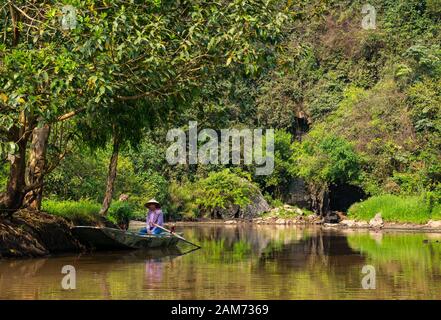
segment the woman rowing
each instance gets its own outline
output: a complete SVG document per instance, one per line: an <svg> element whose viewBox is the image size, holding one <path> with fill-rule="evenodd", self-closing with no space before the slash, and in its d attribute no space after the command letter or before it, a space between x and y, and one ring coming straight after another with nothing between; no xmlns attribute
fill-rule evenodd
<svg viewBox="0 0 441 320"><path fill-rule="evenodd" d="M140 231L141 234L151 234L156 235L160 234L163 230L161 228L157 227L157 225L162 227L164 223L164 219L162 210L161 210L159 202L157 201L154 198L146 202L144 206L148 208L148 211L146 219L146 228L142 228Z"/></svg>

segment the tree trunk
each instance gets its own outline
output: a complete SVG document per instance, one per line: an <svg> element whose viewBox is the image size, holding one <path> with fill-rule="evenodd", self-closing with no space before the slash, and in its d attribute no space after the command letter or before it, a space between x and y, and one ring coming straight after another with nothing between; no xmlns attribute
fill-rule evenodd
<svg viewBox="0 0 441 320"><path fill-rule="evenodd" d="M115 179L116 180L119 149L120 143L119 138L116 132L114 132L113 139L113 149L108 171L106 190L101 210L100 211L100 215L105 216L107 213L111 203L113 195Z"/></svg>
<svg viewBox="0 0 441 320"><path fill-rule="evenodd" d="M20 38L19 24L19 20L18 22L20 16L18 15L16 10L10 2L9 7L11 17L13 37L13 44L12 42L13 47L17 46L19 42Z"/></svg>
<svg viewBox="0 0 441 320"><path fill-rule="evenodd" d="M11 162L9 176L5 192L0 195L0 213L6 213L10 216L21 207L26 193L25 173L26 171L26 149L28 140L30 135L27 131L25 126L19 128L15 127L10 130L10 141L14 141L18 146L18 153L13 156Z"/></svg>
<svg viewBox="0 0 441 320"><path fill-rule="evenodd" d="M37 185L38 186L27 193L25 197L25 206L34 210L40 210L42 199L44 177L46 169L46 155L50 130L50 125L46 125L40 128L35 128L32 132L32 139L29 162L27 173L28 173L27 180L28 187L29 186Z"/></svg>

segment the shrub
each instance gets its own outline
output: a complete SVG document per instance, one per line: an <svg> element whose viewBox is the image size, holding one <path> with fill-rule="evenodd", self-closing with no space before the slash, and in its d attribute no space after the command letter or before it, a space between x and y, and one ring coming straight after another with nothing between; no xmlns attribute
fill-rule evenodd
<svg viewBox="0 0 441 320"><path fill-rule="evenodd" d="M283 206L284 203L283 202L280 198L273 198L270 193L265 193L264 196L265 199L270 206L274 208L277 207Z"/></svg>
<svg viewBox="0 0 441 320"><path fill-rule="evenodd" d="M118 225L124 228L128 227L129 222L135 215L136 206L132 203L128 201L114 201L111 205L108 212L107 219L113 223Z"/></svg>
<svg viewBox="0 0 441 320"><path fill-rule="evenodd" d="M348 183L356 181L359 177L361 159L350 142L343 138L332 134L327 133L321 128L317 128L311 132L303 142L294 144L294 153L293 158L296 165L291 168L291 172L298 175L311 183Z"/></svg>
<svg viewBox="0 0 441 320"><path fill-rule="evenodd" d="M239 175L232 172L228 169L224 170L210 173L207 178L201 180L197 183L196 202L205 211L210 211L216 208L226 208L231 205L247 206L251 201L252 195L259 191L258 189L253 183Z"/></svg>
<svg viewBox="0 0 441 320"><path fill-rule="evenodd" d="M431 214L431 218L434 220L441 220L441 204L437 204L433 206Z"/></svg>
<svg viewBox="0 0 441 320"><path fill-rule="evenodd" d="M176 182L172 182L169 187L169 196L168 209L170 213L174 218L181 217L185 219L193 219L197 218L199 213L198 206L195 199L194 190L194 184L188 182L180 184Z"/></svg>

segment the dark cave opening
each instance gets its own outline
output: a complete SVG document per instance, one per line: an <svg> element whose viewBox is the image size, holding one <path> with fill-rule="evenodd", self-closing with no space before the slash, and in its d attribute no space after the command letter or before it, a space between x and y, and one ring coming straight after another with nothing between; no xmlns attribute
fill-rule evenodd
<svg viewBox="0 0 441 320"><path fill-rule="evenodd" d="M355 203L366 199L367 195L360 187L348 184L332 184L329 188L329 207L331 211L347 212L350 206Z"/></svg>

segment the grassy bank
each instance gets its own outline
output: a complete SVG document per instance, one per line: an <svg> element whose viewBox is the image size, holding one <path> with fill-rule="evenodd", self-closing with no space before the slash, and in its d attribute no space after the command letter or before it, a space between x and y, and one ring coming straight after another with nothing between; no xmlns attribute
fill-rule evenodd
<svg viewBox="0 0 441 320"><path fill-rule="evenodd" d="M68 200L45 200L42 205L42 211L43 211L56 216L62 217L72 222L77 225L94 225L107 221L114 224L127 224L130 219L144 219L145 214L136 204L124 201L113 201L105 218L101 217L99 213L101 206L99 203L89 200L80 200L76 201Z"/></svg>
<svg viewBox="0 0 441 320"><path fill-rule="evenodd" d="M42 204L42 211L43 211L56 216L62 217L77 224L91 224L95 223L99 221L99 216L100 204L89 200L81 200L77 201L65 200L61 201L55 200L45 200Z"/></svg>
<svg viewBox="0 0 441 320"><path fill-rule="evenodd" d="M363 220L367 221L373 218L376 213L381 213L383 220L387 222L413 223L424 224L431 220L441 220L441 204L431 205L421 196L407 196L385 195L381 195L372 197L364 201L351 206L348 211L348 216L350 219Z"/></svg>

